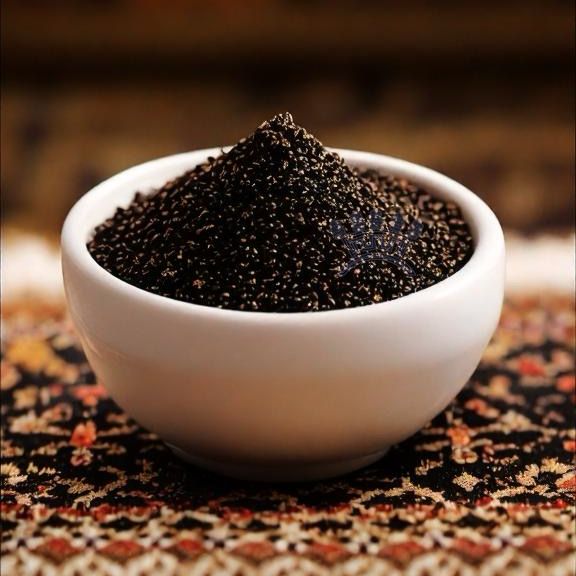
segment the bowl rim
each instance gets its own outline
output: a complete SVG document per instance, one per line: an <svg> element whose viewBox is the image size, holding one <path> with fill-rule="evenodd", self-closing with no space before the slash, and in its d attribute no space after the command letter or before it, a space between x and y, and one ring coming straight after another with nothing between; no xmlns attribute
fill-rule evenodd
<svg viewBox="0 0 576 576"><path fill-rule="evenodd" d="M105 197L105 192L153 174L160 169L183 165L182 172L191 169L209 157L215 157L231 147L215 147L166 156L139 164L122 171L105 180L87 192L73 205L64 222L61 235L61 248L63 263L68 259L75 267L104 289L116 291L127 297L138 300L143 304L197 317L199 314L233 320L297 322L323 320L385 311L398 312L403 307L430 303L471 286L504 258L504 235L498 219L486 203L470 190L442 173L415 163L382 154L337 148L327 148L355 166L379 167L385 173L404 178L426 189L430 188L433 196L440 188L441 194L458 205L471 229L474 240L474 249L470 260L454 274L426 288L396 299L363 306L316 311L278 312L257 311L222 308L177 300L147 291L118 278L99 265L89 252L86 245L87 230L82 221L85 214ZM140 190L136 187L133 194Z"/></svg>

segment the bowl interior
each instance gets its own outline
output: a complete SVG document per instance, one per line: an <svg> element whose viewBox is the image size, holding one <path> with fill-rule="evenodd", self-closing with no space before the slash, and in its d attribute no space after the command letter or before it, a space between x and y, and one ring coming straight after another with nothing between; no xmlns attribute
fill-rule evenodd
<svg viewBox="0 0 576 576"><path fill-rule="evenodd" d="M101 282L111 283L121 290L143 291L116 278L100 266L91 256L86 246L96 227L112 216L118 207L129 206L136 192L149 193L210 157L219 155L225 148L212 148L158 159L126 170L100 184L81 198L72 209L66 220L62 235L63 251L85 272ZM382 155L349 150L333 149L351 165L378 170L383 173L407 179L437 197L455 202L460 208L465 219L470 227L474 242L474 252L471 258L458 272L446 279L427 288L391 302L383 302L376 306L382 306L400 302L452 284L475 271L480 274L486 269L492 267L504 249L502 230L494 214L484 202L468 189L451 179L430 169L398 159ZM174 305L198 307L194 304L170 301ZM316 312L313 316L351 310L345 310ZM164 301L171 300L147 292L146 297L159 298ZM250 315L271 314L260 312L249 312ZM299 316L306 313L291 313L290 316ZM243 315L248 312L234 311ZM233 311L224 310L227 314Z"/></svg>

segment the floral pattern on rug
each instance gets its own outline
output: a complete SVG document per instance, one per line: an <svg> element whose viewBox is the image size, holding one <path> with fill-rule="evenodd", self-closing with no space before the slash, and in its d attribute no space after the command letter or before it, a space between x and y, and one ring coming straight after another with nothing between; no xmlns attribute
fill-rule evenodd
<svg viewBox="0 0 576 576"><path fill-rule="evenodd" d="M3 321L1 430L2 436L2 574L140 574L145 575L198 574L347 574L575 574L575 455L574 302L569 297L517 298L506 303L498 330L473 377L449 408L416 435L391 450L379 463L337 480L295 485L264 485L233 481L183 464L152 434L138 426L109 397L88 366L72 326L60 310L22 304L5 308Z"/></svg>

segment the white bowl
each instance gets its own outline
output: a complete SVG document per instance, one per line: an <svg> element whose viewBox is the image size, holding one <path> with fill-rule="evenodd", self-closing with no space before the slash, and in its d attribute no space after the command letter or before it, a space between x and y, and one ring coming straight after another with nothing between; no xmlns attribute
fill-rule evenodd
<svg viewBox="0 0 576 576"><path fill-rule="evenodd" d="M412 435L446 407L472 375L498 322L503 296L505 251L501 226L488 206L464 186L430 169L386 156L337 149L349 164L373 168L411 181L439 197L457 202L471 228L475 243L473 257L459 272L433 286L397 300L361 307L322 312L278 313L225 310L173 300L144 291L114 277L94 261L85 246L95 227L114 213L116 207L129 205L136 191L150 191L221 151L217 148L166 157L137 166L108 179L81 198L68 215L62 233L63 270L69 309L90 364L118 404L140 423L160 436L179 456L208 469L241 478L279 481L317 479L343 474L378 460L390 446Z"/></svg>

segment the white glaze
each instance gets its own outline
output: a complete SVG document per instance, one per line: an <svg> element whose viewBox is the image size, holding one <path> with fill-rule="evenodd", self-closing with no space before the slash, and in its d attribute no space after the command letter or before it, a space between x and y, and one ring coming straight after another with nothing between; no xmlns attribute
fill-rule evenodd
<svg viewBox="0 0 576 576"><path fill-rule="evenodd" d="M394 301L342 310L295 313L273 313L224 310L176 301L138 289L112 276L92 259L85 245L95 227L112 214L117 206L128 206L135 192L153 189L221 151L217 148L163 158L131 168L107 180L81 198L68 215L62 233L63 272L70 313L80 335L90 363L117 403L139 422L204 466L235 476L268 480L314 479L341 474L371 462L374 456L419 430L454 398L474 371L499 319L504 289L504 241L500 225L488 206L464 186L432 170L390 157L354 151L337 150L351 164L374 168L412 181L437 196L457 202L470 226L476 243L472 259L455 275L426 289Z"/></svg>

